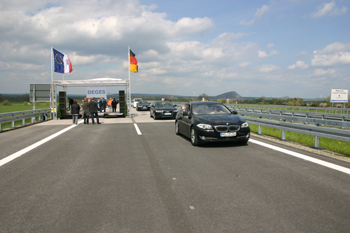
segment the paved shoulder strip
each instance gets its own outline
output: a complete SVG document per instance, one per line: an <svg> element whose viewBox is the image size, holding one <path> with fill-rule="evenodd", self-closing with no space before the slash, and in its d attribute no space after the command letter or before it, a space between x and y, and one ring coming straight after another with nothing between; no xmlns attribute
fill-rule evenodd
<svg viewBox="0 0 350 233"><path fill-rule="evenodd" d="M295 152L285 149L275 146L262 142L252 139L250 139L249 142L257 144L283 153L291 155L295 157L303 159L307 161L315 163L329 168L345 173L350 175L350 169L334 164L321 160L314 158Z"/></svg>
<svg viewBox="0 0 350 233"><path fill-rule="evenodd" d="M37 142L15 153L4 158L0 160L0 167L23 155L24 154L32 150L49 141L62 134L77 126L78 125L72 125L52 135ZM78 123L80 124L82 121Z"/></svg>

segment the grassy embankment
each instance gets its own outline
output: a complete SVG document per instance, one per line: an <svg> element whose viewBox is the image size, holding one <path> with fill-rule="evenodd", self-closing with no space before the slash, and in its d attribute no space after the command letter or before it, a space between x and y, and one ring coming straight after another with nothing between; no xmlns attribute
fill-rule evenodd
<svg viewBox="0 0 350 233"><path fill-rule="evenodd" d="M324 138L320 137L319 140L319 147L323 148L330 151L336 152L342 154L346 157L350 157L350 142L341 141L332 139ZM313 147L315 144L315 137L311 135L303 134L294 132L286 131L286 140L299 143L308 146ZM274 137L278 139L282 139L282 131L283 130L266 127L262 127L261 132L262 134ZM258 125L250 124L249 125L250 127L252 132L258 133Z"/></svg>
<svg viewBox="0 0 350 233"><path fill-rule="evenodd" d="M15 112L20 111L33 110L33 106L31 105L27 105L22 102L10 102L9 105L1 105L4 103L0 103L0 113ZM50 108L50 104L48 103L36 103L36 109L43 109ZM6 123L1 124L1 130L3 130L8 129L12 127L12 123L10 122ZM15 127L17 127L22 125L22 120L17 120L19 121L15 121ZM29 124L31 123L31 119L29 118L25 120L25 124ZM35 120L36 123L38 121L38 117L36 117ZM49 114L48 116L47 115L48 119L50 118Z"/></svg>
<svg viewBox="0 0 350 233"><path fill-rule="evenodd" d="M347 157L350 157L350 142L347 142L330 139L324 138L319 138L319 147L342 154ZM286 132L286 140L296 142L310 147L314 146L315 137L311 135L304 134L292 132ZM266 127L262 127L262 132L260 133L267 135L278 138L282 138L282 130ZM251 131L258 133L258 125L250 124ZM289 105L278 109L284 111L293 110ZM264 109L269 109L273 110L276 106L272 105L268 107L261 107L257 106L257 108ZM312 109L300 109L302 113L307 111L315 113L316 111ZM344 112L340 109L333 113L336 114L344 114ZM318 110L317 113L325 113L325 110ZM253 105L248 105L245 107L249 107ZM295 105L294 108L298 108Z"/></svg>

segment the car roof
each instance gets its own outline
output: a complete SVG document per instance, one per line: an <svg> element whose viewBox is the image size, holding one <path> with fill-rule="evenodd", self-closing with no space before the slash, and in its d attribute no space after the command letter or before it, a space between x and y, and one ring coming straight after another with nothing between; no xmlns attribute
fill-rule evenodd
<svg viewBox="0 0 350 233"><path fill-rule="evenodd" d="M196 101L198 102L193 102L187 103L192 105L203 104L223 104L218 102L212 101Z"/></svg>

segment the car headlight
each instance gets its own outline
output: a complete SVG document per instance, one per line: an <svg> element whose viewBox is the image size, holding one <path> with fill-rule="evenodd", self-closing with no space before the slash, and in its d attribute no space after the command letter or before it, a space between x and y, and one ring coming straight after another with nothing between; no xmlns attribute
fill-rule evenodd
<svg viewBox="0 0 350 233"><path fill-rule="evenodd" d="M173 112L178 112L178 110L173 110Z"/></svg>
<svg viewBox="0 0 350 233"><path fill-rule="evenodd" d="M249 126L247 122L244 122L241 126L241 128L244 128L249 127Z"/></svg>
<svg viewBox="0 0 350 233"><path fill-rule="evenodd" d="M162 113L164 111L162 110L157 110L154 112Z"/></svg>
<svg viewBox="0 0 350 233"><path fill-rule="evenodd" d="M211 125L205 124L198 124L197 127L202 129L209 130L213 129Z"/></svg>

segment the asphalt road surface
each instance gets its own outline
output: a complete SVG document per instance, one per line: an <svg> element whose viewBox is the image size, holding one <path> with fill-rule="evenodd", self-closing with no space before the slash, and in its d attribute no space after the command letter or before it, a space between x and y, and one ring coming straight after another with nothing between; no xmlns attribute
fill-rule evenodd
<svg viewBox="0 0 350 233"><path fill-rule="evenodd" d="M71 126L71 120L54 120L6 132L0 133L0 232L180 232L350 232L350 164L340 161L272 142L252 136L248 145L242 146L234 144L215 144L198 147L193 147L188 139L174 134L174 120L154 120L149 117L149 112L135 112L133 108L134 118L101 119L102 125L83 125ZM282 148L278 150L258 144L260 142ZM326 161L327 166L313 161ZM294 157L295 153L304 157Z"/></svg>

